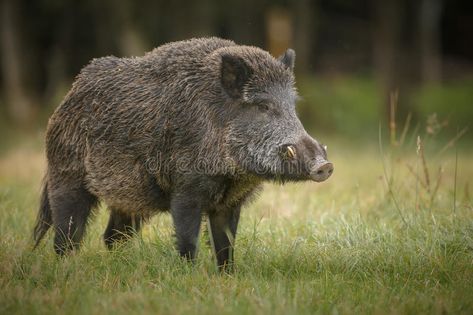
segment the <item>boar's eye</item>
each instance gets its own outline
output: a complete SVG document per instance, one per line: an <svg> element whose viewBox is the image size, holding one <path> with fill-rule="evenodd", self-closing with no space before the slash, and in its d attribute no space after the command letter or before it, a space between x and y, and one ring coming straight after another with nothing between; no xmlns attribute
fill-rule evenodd
<svg viewBox="0 0 473 315"><path fill-rule="evenodd" d="M259 105L260 110L264 111L268 111L269 109L269 105L267 104L263 104Z"/></svg>
<svg viewBox="0 0 473 315"><path fill-rule="evenodd" d="M264 102L262 101L260 102L256 102L255 105L257 106L259 110L264 111L268 111L270 108L270 104L268 102Z"/></svg>

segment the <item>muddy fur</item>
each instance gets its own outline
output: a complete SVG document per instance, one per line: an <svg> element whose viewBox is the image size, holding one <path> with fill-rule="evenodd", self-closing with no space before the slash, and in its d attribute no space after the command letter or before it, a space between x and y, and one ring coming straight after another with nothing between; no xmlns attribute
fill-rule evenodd
<svg viewBox="0 0 473 315"><path fill-rule="evenodd" d="M171 211L176 232L177 247L182 256L193 260L202 216L208 215L219 266L230 266L232 260L230 247L235 234L241 207L258 188L263 180L307 180L316 157L326 158L326 151L306 133L295 113L296 91L294 87L294 52L290 50L278 59L258 48L238 45L231 41L215 38L204 38L171 43L159 47L141 57L126 58L108 57L94 59L80 72L68 94L49 120L46 138L46 150L48 167L35 236L37 245L51 224L55 230L55 248L57 253L62 254L79 246L91 210L100 199L111 209L111 217L104 238L108 247L138 230L143 220L160 211ZM281 150L289 144L297 148L297 157L289 162Z"/></svg>

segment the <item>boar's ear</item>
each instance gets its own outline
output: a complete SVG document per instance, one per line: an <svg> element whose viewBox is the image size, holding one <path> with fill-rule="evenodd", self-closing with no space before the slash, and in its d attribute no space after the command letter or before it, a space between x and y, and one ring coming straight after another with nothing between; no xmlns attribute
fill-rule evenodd
<svg viewBox="0 0 473 315"><path fill-rule="evenodd" d="M251 70L249 66L239 57L227 54L222 55L221 73L221 83L223 87L230 97L235 98L240 98L243 93L243 88L245 84L248 80L251 75Z"/></svg>
<svg viewBox="0 0 473 315"><path fill-rule="evenodd" d="M286 68L292 71L293 71L295 62L295 52L294 50L289 48L286 51L283 55L279 56L278 59Z"/></svg>

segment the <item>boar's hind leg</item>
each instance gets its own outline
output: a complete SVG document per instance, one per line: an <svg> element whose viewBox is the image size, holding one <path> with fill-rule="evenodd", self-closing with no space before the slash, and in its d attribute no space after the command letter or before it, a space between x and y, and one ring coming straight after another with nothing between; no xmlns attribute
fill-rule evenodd
<svg viewBox="0 0 473 315"><path fill-rule="evenodd" d="M240 206L226 211L221 211L210 213L209 216L210 227L211 231L213 244L218 266L220 270L230 272L233 268L233 249L240 213Z"/></svg>
<svg viewBox="0 0 473 315"><path fill-rule="evenodd" d="M181 256L192 261L196 258L196 252L201 222L201 210L197 203L193 199L188 196L183 196L179 195L174 197L171 202L171 213L175 229L177 248Z"/></svg>
<svg viewBox="0 0 473 315"><path fill-rule="evenodd" d="M84 234L88 218L92 208L96 203L96 197L82 187L71 187L67 185L62 185L57 188L50 190L49 199L51 206L53 218L53 224L55 229L54 248L57 254L62 255L74 249L78 248L81 240Z"/></svg>
<svg viewBox="0 0 473 315"><path fill-rule="evenodd" d="M142 219L141 216L134 214L128 214L122 211L115 209L111 209L111 212L109 220L108 225L104 234L104 239L106 246L110 249L112 249L114 244L118 241L123 241L128 239L139 231L142 223Z"/></svg>

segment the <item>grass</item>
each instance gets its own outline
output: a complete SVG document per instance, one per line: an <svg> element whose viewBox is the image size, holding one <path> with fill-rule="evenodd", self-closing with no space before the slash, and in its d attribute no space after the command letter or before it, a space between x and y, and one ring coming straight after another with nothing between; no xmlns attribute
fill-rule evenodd
<svg viewBox="0 0 473 315"><path fill-rule="evenodd" d="M471 314L473 309L473 210L469 185L473 176L472 151L458 151L458 166L455 173L455 152L453 148L437 156L434 141L424 143L425 165L416 153L415 139L401 147L385 145L382 157L376 144L356 148L340 141L326 141L335 169L333 177L324 184L307 183L282 186L268 184L259 198L244 209L236 242L236 272L232 275L221 275L216 271L204 232L197 263L194 267L182 261L173 249L172 227L169 215L159 215L131 242L112 252L107 251L101 241L107 218L107 209L102 205L90 225L81 251L61 260L53 254L51 233L37 251L31 252L31 233L36 213L40 183L45 163L38 141L42 136L35 136L32 141L24 141L4 151L0 157L0 314L189 314L201 313L220 314L251 314L260 313L283 314L399 314ZM430 174L431 190L425 188L424 164ZM437 172L439 165L443 168L440 178ZM432 195L439 177L439 186ZM397 202L395 206L389 188Z"/></svg>

